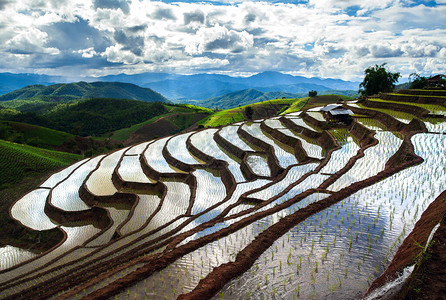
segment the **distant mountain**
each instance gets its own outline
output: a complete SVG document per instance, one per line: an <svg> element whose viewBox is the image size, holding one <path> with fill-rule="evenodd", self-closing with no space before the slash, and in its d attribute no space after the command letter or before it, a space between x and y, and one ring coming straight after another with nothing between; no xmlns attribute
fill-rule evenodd
<svg viewBox="0 0 446 300"><path fill-rule="evenodd" d="M135 84L139 86L152 89L163 95L170 100L179 103L185 100L202 100L246 89L256 89L263 92L280 91L292 93L307 93L311 90L315 90L319 92L326 90L350 90L357 91L359 86L359 82L354 82L337 79L309 78L301 76L294 76L277 72L267 71L248 77L234 77L226 75L212 74L181 75L165 73L143 73L130 75L122 74L91 78L85 78L85 81L90 82L98 81L107 82L122 82ZM66 79L40 75L0 73L0 81L4 91L11 91L29 84L42 84L47 85L56 82L66 82Z"/></svg>
<svg viewBox="0 0 446 300"><path fill-rule="evenodd" d="M216 97L212 97L205 100L184 100L185 102L209 108L227 109L234 108L240 105L241 106L273 99L290 98L299 98L308 96L308 91L302 92L292 93L280 91L271 91L267 92L257 89L245 89ZM357 91L351 90L325 90L318 92L318 95L339 95L348 96L354 98L358 96Z"/></svg>
<svg viewBox="0 0 446 300"><path fill-rule="evenodd" d="M139 78L141 86L149 87L161 93L174 102L181 102L184 100L202 100L246 89L254 89L265 92L278 91L293 93L306 93L311 90L321 91L328 90L358 90L359 83L334 79L309 78L268 71L248 77L233 77L225 75L211 74L200 74L185 76L185 75L170 77L165 74L161 74L158 81L149 72L145 78L144 74L139 74L138 77L128 77L132 80ZM128 76L137 76L135 75L119 75L119 80L126 82Z"/></svg>
<svg viewBox="0 0 446 300"><path fill-rule="evenodd" d="M254 103L273 99L288 98L297 98L303 95L280 92L264 92L254 89L247 89L239 91L230 93L217 97L210 98L206 100L198 101L194 102L195 104L206 107L211 108L227 109L250 104Z"/></svg>
<svg viewBox="0 0 446 300"><path fill-rule="evenodd" d="M112 82L94 82L90 83L84 82L76 82L78 83L56 84L47 86L43 85L31 85L0 96L0 101L5 101L31 99L47 101L60 101L62 102L76 99L97 98L114 98L138 100L148 102L165 102L168 100L160 94L148 88L142 88L136 85L128 83Z"/></svg>
<svg viewBox="0 0 446 300"><path fill-rule="evenodd" d="M42 75L36 74L23 73L19 74L7 73L0 73L0 95L22 88L29 85L44 84L44 85L53 84L59 82L66 82L62 77Z"/></svg>

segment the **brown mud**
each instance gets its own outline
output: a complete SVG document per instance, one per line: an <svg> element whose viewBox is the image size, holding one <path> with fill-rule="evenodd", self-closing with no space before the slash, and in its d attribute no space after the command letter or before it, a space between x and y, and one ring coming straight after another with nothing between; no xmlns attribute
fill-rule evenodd
<svg viewBox="0 0 446 300"><path fill-rule="evenodd" d="M383 274L373 281L365 295L365 297L388 282L396 279L402 271L405 268L414 264L425 246L432 229L443 219L446 214L446 191L444 191L428 207L423 213L410 234L406 237L389 265ZM441 264L443 272L440 274L446 275L445 264ZM434 276L434 273L427 272L424 277L430 278L430 276ZM442 261L446 263L446 255L444 255ZM435 264L439 264L441 260L435 260ZM446 277L443 277L440 281L445 282ZM446 225L444 219L443 221L443 226ZM446 288L445 284L442 288ZM437 254L440 256L443 254Z"/></svg>
<svg viewBox="0 0 446 300"><path fill-rule="evenodd" d="M31 296L37 299L44 299L60 291L75 286L73 290L63 295L63 299L75 295L84 288L105 279L129 266L142 263L142 267L131 273L88 295L83 299L107 299L124 289L162 269L181 257L207 244L230 234L266 216L288 207L314 193L324 189L324 185L316 189L310 189L283 203L264 211L260 211L246 217L221 230L179 246L181 241L195 233L223 221L242 216L270 203L273 199L261 202L247 212L225 217L232 207L240 204L243 200L243 194L238 202L224 211L221 215L178 236L171 237L167 234L135 248L132 252L116 258L101 262L93 266L78 266L70 276L56 277L52 283L44 283L38 287L41 294L35 295L35 287L24 290L21 295L15 295L10 298L27 299ZM232 279L242 274L252 266L256 259L280 237L293 227L312 215L325 209L358 191L411 166L422 163L422 159L415 154L409 138L416 132L425 132L421 125L416 122L406 125L385 114L378 114L366 109L360 110L406 135L401 147L389 161L385 169L376 175L353 184L337 192L333 192L326 198L288 215L263 232L238 254L235 261L216 267L210 274L200 281L196 288L189 293L181 295L179 299L208 299L214 295ZM200 167L206 166L219 171L229 195L233 192L235 185L234 179L227 167L227 163L207 155L192 145L189 137L187 145L188 150L206 163ZM285 176L289 169L284 169L280 167L270 145L250 135L240 127L238 133L250 143L261 148L268 157L268 163L271 169L275 168L273 179L276 181ZM356 159L360 158L366 148L374 145L376 140L368 129L354 122L349 131L360 140L361 147L359 153L348 163L353 165ZM318 172L331 156L331 152L339 146L326 130L321 133L307 132L311 135L315 134L325 149L329 149L327 157L314 172ZM153 170L141 155L141 161L144 172L151 178L158 179L166 176ZM198 166L186 165L187 173L177 173L175 179L186 181L192 171ZM149 253L164 246L168 246L163 253L153 255ZM340 177L346 170L340 169L333 177ZM169 232L170 236L178 232L183 226ZM92 198L93 201L107 202L107 199ZM192 181L188 183L192 187L197 184ZM163 157L170 155L163 150ZM119 178L115 177L115 181L119 182ZM121 186L127 184L120 181ZM79 280L84 283L79 285Z"/></svg>
<svg viewBox="0 0 446 300"><path fill-rule="evenodd" d="M400 291L392 298L397 300L406 299L410 300L421 299L425 300L436 299L446 299L446 226L446 215L443 217L439 227L434 235L431 245L426 252L422 256L421 260L412 274Z"/></svg>

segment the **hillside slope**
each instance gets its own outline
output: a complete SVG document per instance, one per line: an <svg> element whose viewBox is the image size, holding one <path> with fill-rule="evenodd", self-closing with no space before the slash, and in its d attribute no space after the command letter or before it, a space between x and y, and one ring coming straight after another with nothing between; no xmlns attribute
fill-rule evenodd
<svg viewBox="0 0 446 300"><path fill-rule="evenodd" d="M56 84L47 86L43 85L31 85L0 96L0 101L4 101L32 99L47 101L64 101L76 99L97 98L117 98L138 100L148 102L167 102L166 98L160 94L148 88L143 88L133 84L118 82L94 82L90 83L84 82L76 82L78 83Z"/></svg>
<svg viewBox="0 0 446 300"><path fill-rule="evenodd" d="M123 74L106 77L101 80L113 80L125 82L130 82L154 89L173 101L181 102L185 100L203 100L225 94L245 89L249 89L253 88L264 92L275 91L280 91L296 93L308 92L310 90L316 90L319 92L327 90L350 90L357 91L359 83L335 79L309 78L301 76L294 76L277 72L267 71L247 77L233 77L225 75L213 74L177 75L161 74L154 76L150 73L144 73L136 75L127 75Z"/></svg>
<svg viewBox="0 0 446 300"><path fill-rule="evenodd" d="M1 116L5 120L21 122L37 125L70 133L83 136L99 135L135 124L142 122L155 116L163 114L167 111L165 105L159 102L150 103L132 100L120 99L112 99L99 98L83 100L73 104L64 106L46 113L27 112L10 115L5 114Z"/></svg>
<svg viewBox="0 0 446 300"><path fill-rule="evenodd" d="M263 92L256 89L246 89L244 90L238 91L201 101L197 102L202 106L212 108L227 109L259 102L265 101L270 99L291 98L296 98L300 95L290 93L278 92Z"/></svg>

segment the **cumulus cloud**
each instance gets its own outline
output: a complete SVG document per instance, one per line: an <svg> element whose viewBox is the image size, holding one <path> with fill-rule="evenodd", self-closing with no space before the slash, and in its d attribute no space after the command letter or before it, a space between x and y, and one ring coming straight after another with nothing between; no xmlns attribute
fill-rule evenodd
<svg viewBox="0 0 446 300"><path fill-rule="evenodd" d="M124 46L122 49L127 50L138 56L142 56L143 51L144 47L144 38L140 36L128 36L125 32L121 30L117 30L114 34L114 38L116 42Z"/></svg>
<svg viewBox="0 0 446 300"><path fill-rule="evenodd" d="M186 52L190 54L200 54L204 52L229 53L239 53L244 51L253 46L253 37L245 31L239 32L233 30L229 30L225 27L218 25L210 28L201 28L197 31L196 38L191 43L186 46Z"/></svg>
<svg viewBox="0 0 446 300"><path fill-rule="evenodd" d="M398 57L403 55L403 51L401 51L401 49L389 46L383 45L373 45L371 48L371 54L376 58L385 58Z"/></svg>
<svg viewBox="0 0 446 300"><path fill-rule="evenodd" d="M196 10L196 11L184 13L184 24L189 24L193 22L202 23L204 23L205 19L205 16L203 12L199 10Z"/></svg>
<svg viewBox="0 0 446 300"><path fill-rule="evenodd" d="M9 2L10 4L10 0L0 0L0 10L3 10L6 6Z"/></svg>
<svg viewBox="0 0 446 300"><path fill-rule="evenodd" d="M45 42L47 38L47 34L37 29L29 29L31 31L23 32L15 36L6 43L6 51L15 54L24 54L28 55L33 54L45 54L56 55L60 53L59 49L52 47L46 47Z"/></svg>
<svg viewBox="0 0 446 300"><path fill-rule="evenodd" d="M105 9L120 9L126 14L130 13L129 12L129 5L127 1L128 0L94 0L93 3L94 8L96 9L100 8Z"/></svg>
<svg viewBox="0 0 446 300"><path fill-rule="evenodd" d="M176 18L174 14L173 15L173 10L170 8L161 7L157 8L151 16L155 19L158 20L164 20L162 19L169 20L176 20Z"/></svg>
<svg viewBox="0 0 446 300"><path fill-rule="evenodd" d="M0 69L15 71L18 64L33 71L40 67L55 73L59 69L61 74L71 68L78 70L85 69L87 73L160 71L191 72L218 72L241 74L266 70L273 70L308 76L340 77L344 79L360 79L365 68L373 64L386 62L397 71L410 73L420 70L425 74L430 67L446 65L446 6L433 4L425 5L407 0L352 0L266 1L218 1L190 2L123 0L26 0L20 1L0 0L0 53L4 58L0 63Z"/></svg>
<svg viewBox="0 0 446 300"><path fill-rule="evenodd" d="M98 55L98 54L94 49L93 47L89 47L91 48L76 50L78 51L73 51L73 53L79 53L84 58L91 58Z"/></svg>

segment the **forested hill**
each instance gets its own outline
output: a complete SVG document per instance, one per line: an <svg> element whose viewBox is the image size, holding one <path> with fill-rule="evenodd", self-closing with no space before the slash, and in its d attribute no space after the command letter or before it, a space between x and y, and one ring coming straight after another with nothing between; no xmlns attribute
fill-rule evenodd
<svg viewBox="0 0 446 300"><path fill-rule="evenodd" d="M196 101L196 104L202 106L206 107L211 108L227 109L250 104L264 101L272 99L289 98L297 98L304 95L298 94L289 93L281 92L264 92L254 89L247 89L216 97L201 101Z"/></svg>
<svg viewBox="0 0 446 300"><path fill-rule="evenodd" d="M81 100L44 113L27 112L0 116L5 120L20 122L41 126L82 136L97 135L127 127L144 121L167 112L166 105L159 102L147 103L140 101L125 99L116 99L96 98L92 99Z"/></svg>
<svg viewBox="0 0 446 300"><path fill-rule="evenodd" d="M61 101L61 102L78 99L95 98L114 98L138 100L148 102L168 102L165 97L149 88L143 88L133 84L117 82L95 82L89 83L81 81L82 82L63 84L56 84L47 86L43 85L31 85L0 96L0 101L5 101L31 99L47 101Z"/></svg>

